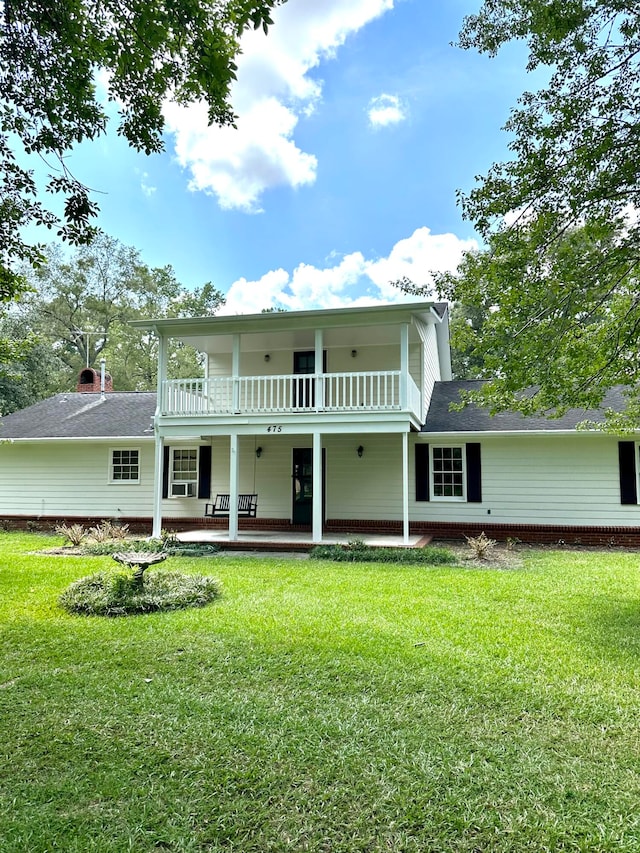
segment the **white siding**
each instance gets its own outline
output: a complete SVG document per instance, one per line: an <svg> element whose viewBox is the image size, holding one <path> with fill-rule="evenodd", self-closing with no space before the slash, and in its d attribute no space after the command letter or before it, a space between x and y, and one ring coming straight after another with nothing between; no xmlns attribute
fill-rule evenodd
<svg viewBox="0 0 640 853"><path fill-rule="evenodd" d="M427 441L427 436L410 437L409 494L410 520L519 524L640 526L640 506L623 506L620 502L617 437L581 434L574 436L485 436L480 440L482 463L482 503L415 501L415 476L413 447L416 441ZM49 516L59 515L119 518L152 516L154 442L127 442L0 444L0 515ZM324 436L323 441L326 452L326 517L337 519L400 521L402 517L401 435L357 434ZM239 442L240 466L239 490L259 495L258 518L291 518L292 449L312 446L311 435L240 437ZM110 448L140 448L141 483L109 483ZM211 495L229 491L229 437L213 438ZM205 500L175 498L162 501L165 518L202 517ZM256 446L262 446L261 458L256 458ZM361 459L357 454L359 444L364 448ZM462 442L453 439L437 444ZM170 446L187 443L169 442Z"/></svg>
<svg viewBox="0 0 640 853"><path fill-rule="evenodd" d="M0 515L16 515L39 516L58 515L83 516L92 515L111 518L121 518L150 515L153 497L154 446L152 442L138 442L134 440L127 443L73 443L66 442L29 444L18 443L0 445L0 469L2 473L2 485L0 489ZM109 483L110 450L114 447L140 449L140 483Z"/></svg>
<svg viewBox="0 0 640 853"><path fill-rule="evenodd" d="M423 351L423 357L424 361L423 370L423 408L422 419L425 421L435 382L441 380L441 374L438 354L436 330L433 324L422 327Z"/></svg>
<svg viewBox="0 0 640 853"><path fill-rule="evenodd" d="M383 520L401 516L402 500L400 475L401 467L401 437L375 434L356 436L325 436L323 440L326 462L326 514L328 518L369 519ZM258 493L258 518L290 519L292 510L292 453L294 448L312 448L312 437L307 435L293 436L289 435L239 439L240 470L239 492ZM229 492L229 438L214 438L212 455L213 465L212 494ZM395 504L400 515L390 514L390 504ZM263 447L261 458L257 458L255 452L257 446ZM362 459L357 455L358 445L364 446Z"/></svg>
<svg viewBox="0 0 640 853"><path fill-rule="evenodd" d="M91 442L81 443L61 442L0 444L0 468L2 475L0 490L0 516L7 515L44 517L61 515L70 516L121 519L152 516L154 485L154 442ZM140 449L140 483L109 483L110 452L113 447ZM168 498L163 501L163 515L168 518L188 518L202 516L205 501L194 498Z"/></svg>
<svg viewBox="0 0 640 853"><path fill-rule="evenodd" d="M618 458L618 438L608 435L580 434L573 436L486 436L481 439L482 499L481 504L430 501L415 503L414 468L411 464L411 520L457 521L461 520L493 523L569 525L628 526L640 525L640 506L623 506L620 501ZM457 439L446 441L437 440L436 444L458 444Z"/></svg>
<svg viewBox="0 0 640 853"><path fill-rule="evenodd" d="M394 370L400 370L400 345L377 345L357 346L356 357L352 356L352 347L348 346L325 348L327 355L327 372L336 373ZM273 350L268 353L260 352L242 352L240 358L240 376L288 375L293 373L293 350ZM227 354L209 356L208 374L211 378L231 376L231 356ZM413 346L410 366L412 374L420 376L420 364L419 347ZM265 354L269 354L269 362L264 359Z"/></svg>
<svg viewBox="0 0 640 853"><path fill-rule="evenodd" d="M402 440L400 435L367 434L359 436L355 434L350 436L328 436L325 443L327 448L327 495L326 516L333 519L386 520L402 518ZM363 445L363 456L359 458L356 451L359 445Z"/></svg>
<svg viewBox="0 0 640 853"><path fill-rule="evenodd" d="M258 517L270 518L289 519L291 515L292 465L291 447L311 447L311 438L306 436L295 437L290 436L240 437L238 442L240 467L238 493L258 493ZM230 441L228 437L214 437L212 445L212 498L218 493L229 493L229 455ZM255 451L258 446L263 448L262 456L258 459Z"/></svg>

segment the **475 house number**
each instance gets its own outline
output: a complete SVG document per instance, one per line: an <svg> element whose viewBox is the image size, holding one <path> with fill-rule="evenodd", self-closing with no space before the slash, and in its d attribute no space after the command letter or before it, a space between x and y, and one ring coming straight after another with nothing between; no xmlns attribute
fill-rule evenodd
<svg viewBox="0 0 640 853"><path fill-rule="evenodd" d="M282 431L282 425L271 425L273 426L268 426L266 430L268 434L269 433L281 433Z"/></svg>

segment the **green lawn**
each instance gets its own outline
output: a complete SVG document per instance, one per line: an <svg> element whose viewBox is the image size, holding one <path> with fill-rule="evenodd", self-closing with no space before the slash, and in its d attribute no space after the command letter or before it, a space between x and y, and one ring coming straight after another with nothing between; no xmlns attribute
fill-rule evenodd
<svg viewBox="0 0 640 853"><path fill-rule="evenodd" d="M30 553L62 540L8 533L0 534L0 843L1 852L79 851L310 851L314 853L462 851L640 851L640 554L608 552L525 552L523 567L512 570L345 564L269 558L171 559L171 568L212 574L221 580L224 595L208 608L117 619L70 617L57 607L57 597L69 582L113 563L108 557L63 557Z"/></svg>

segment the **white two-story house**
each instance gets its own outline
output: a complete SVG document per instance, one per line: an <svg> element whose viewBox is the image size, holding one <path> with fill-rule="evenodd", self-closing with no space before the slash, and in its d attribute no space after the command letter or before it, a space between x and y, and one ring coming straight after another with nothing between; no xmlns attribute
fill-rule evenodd
<svg viewBox="0 0 640 853"><path fill-rule="evenodd" d="M155 478L153 508L153 532L159 532L168 501L180 497L180 511L192 516L203 491L203 464L211 476L204 493L228 495L229 539L237 538L239 526L239 495L257 495L256 525L287 523L295 528L310 527L312 540L319 543L326 522L397 521L408 538L411 479L408 438L423 426L435 381L451 379L446 304L421 304L139 322L135 325L158 336L160 343L158 394L155 416ZM166 342L170 337L195 347L207 357L204 379L172 380L166 379Z"/></svg>
<svg viewBox="0 0 640 853"><path fill-rule="evenodd" d="M259 531L302 531L310 543L340 532L355 537L370 532L444 536L486 534L535 541L640 545L640 442L637 435L618 436L595 429L579 429L580 422L602 419L603 412L572 411L551 420L504 412L493 417L480 407L455 408L461 392L477 387L475 382L451 380L447 305L426 303L298 312L139 321L140 335L157 335L159 342L158 390L138 393L112 391L109 381L90 368L82 372L77 391L58 395L0 419L0 524L19 526L35 523L50 526L63 520L94 524L101 519L120 519L136 530L159 535L163 528L197 531L209 528L233 542ZM167 343L171 338L195 346L204 356L205 378L167 379ZM603 405L619 411L626 403L621 389L612 389Z"/></svg>

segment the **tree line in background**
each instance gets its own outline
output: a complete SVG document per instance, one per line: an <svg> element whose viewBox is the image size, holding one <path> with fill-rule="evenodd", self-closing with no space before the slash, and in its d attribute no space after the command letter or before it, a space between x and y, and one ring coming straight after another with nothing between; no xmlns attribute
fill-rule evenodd
<svg viewBox="0 0 640 853"><path fill-rule="evenodd" d="M90 245L78 247L68 258L58 244L46 247L46 263L37 269L25 268L24 275L29 288L0 319L0 336L11 342L12 358L0 363L0 413L7 414L60 391L74 390L81 369L88 366L99 370L100 359L104 357L116 391L155 390L157 370L157 339L152 335L130 327L129 321L139 319L213 315L224 301L223 295L209 282L193 290L179 284L171 267L151 268L142 261L137 250L100 233ZM168 371L171 378L201 377L204 368L194 349L172 340L168 352Z"/></svg>

